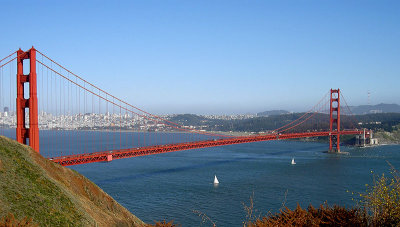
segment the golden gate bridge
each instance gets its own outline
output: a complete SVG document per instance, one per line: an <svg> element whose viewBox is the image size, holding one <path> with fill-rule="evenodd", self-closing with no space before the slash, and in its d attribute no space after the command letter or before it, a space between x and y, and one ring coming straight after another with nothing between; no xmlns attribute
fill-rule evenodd
<svg viewBox="0 0 400 227"><path fill-rule="evenodd" d="M314 137L329 137L329 152L340 152L340 135L359 135L364 134L364 138L369 136L369 132L357 128L357 124L339 88L331 90L313 107L307 112L292 121L283 123L277 128L253 135L234 136L227 133L218 133L206 130L200 127L191 127L174 122L166 118L149 113L118 98L82 78L46 55L33 47L27 51L18 50L0 60L0 107L8 110L2 113L0 122L1 128L0 134L4 135L7 128L15 131L15 138L18 142L28 145L34 150L53 161L64 166L107 161L124 158L211 147L264 141L292 139ZM48 143L54 144L42 151L40 144L40 138L45 132L49 139ZM104 135L97 132L102 129L107 138L113 140L112 144L99 145L105 140ZM342 117L352 126L345 129L341 127ZM321 123L321 115L324 120L328 122ZM304 128L305 123L312 127ZM77 143L85 145L77 147ZM341 105L342 99L346 105Z"/></svg>

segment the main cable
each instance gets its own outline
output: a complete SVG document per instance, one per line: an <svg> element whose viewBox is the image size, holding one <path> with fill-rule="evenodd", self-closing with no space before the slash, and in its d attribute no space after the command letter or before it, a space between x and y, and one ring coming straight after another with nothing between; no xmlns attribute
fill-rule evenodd
<svg viewBox="0 0 400 227"><path fill-rule="evenodd" d="M85 80L79 76L75 74L58 63L44 54L38 50L36 51L41 54L49 60L54 63L58 66L76 77L86 83L98 90L104 93L118 101L131 107L139 111L158 119L180 127L182 127L183 126L176 123L152 114L143 110L124 101L114 96L103 90L91 83ZM235 136L224 135L220 134L211 133L207 133L207 135L221 137L225 137L234 138ZM205 134L197 130L183 130L189 132L194 133ZM163 124L166 125L168 124Z"/></svg>

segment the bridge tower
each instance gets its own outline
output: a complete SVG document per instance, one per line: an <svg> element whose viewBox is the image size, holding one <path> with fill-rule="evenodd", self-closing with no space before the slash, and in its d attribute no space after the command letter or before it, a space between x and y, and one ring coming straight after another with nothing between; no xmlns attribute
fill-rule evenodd
<svg viewBox="0 0 400 227"><path fill-rule="evenodd" d="M17 52L17 91L16 106L17 120L16 137L18 142L31 146L35 151L39 153L39 140L38 117L37 83L36 64L36 51L33 46L31 49L25 52L20 49ZM29 74L25 75L23 71L23 65L25 59L29 59ZM27 127L25 118L26 120L27 108L29 115L29 127ZM29 91L29 95L26 99L25 91ZM26 84L29 87L25 87Z"/></svg>
<svg viewBox="0 0 400 227"><path fill-rule="evenodd" d="M330 124L329 143L329 152L340 152L340 89L331 89L330 92Z"/></svg>

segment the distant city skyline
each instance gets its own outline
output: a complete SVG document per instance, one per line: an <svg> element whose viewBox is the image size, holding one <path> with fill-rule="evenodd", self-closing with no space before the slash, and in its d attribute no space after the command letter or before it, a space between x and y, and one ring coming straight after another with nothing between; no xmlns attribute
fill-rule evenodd
<svg viewBox="0 0 400 227"><path fill-rule="evenodd" d="M295 1L155 1L78 1L58 2L24 1L2 1L2 34L0 38L0 58L19 48L26 50L32 46L45 53L80 76L112 94L134 105L156 114L188 113L201 114L235 114L254 113L270 110L304 111L309 109L332 88L340 88L350 106L385 103L399 103L400 68L398 64L400 57L400 2L393 1L307 1L307 3ZM27 15L23 20L18 15Z"/></svg>

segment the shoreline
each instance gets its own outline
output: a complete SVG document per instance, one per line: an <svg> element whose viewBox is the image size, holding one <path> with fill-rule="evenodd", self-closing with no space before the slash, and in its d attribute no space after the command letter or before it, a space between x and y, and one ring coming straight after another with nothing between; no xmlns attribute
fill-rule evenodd
<svg viewBox="0 0 400 227"><path fill-rule="evenodd" d="M40 129L40 131L73 131L90 132L119 133L117 132L128 133L162 133L179 134L190 133L192 132L178 131L155 131L135 130L131 130L123 129L119 130L101 129L96 130L90 129ZM400 145L400 141L395 138L388 139L383 137L381 132L377 132L375 138L377 138L380 143L375 145L369 145L365 147L395 145ZM248 136L257 135L256 133L242 132L237 132L229 131L231 132L217 131L195 131L200 133L217 134L228 136ZM309 137L305 138L293 139L298 141L307 142L319 142L328 143L325 141L319 141L318 138L320 137ZM15 128L2 128L8 130L15 130ZM356 146L351 144L344 144L350 146ZM210 135L203 135L206 136L212 136ZM386 131L382 133L387 133Z"/></svg>

